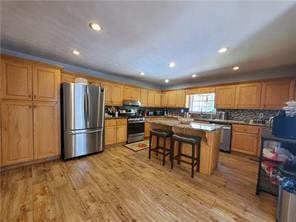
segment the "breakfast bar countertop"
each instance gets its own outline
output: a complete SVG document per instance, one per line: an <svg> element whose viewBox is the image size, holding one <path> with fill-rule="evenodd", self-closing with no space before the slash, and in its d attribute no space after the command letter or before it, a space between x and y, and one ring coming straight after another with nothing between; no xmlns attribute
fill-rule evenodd
<svg viewBox="0 0 296 222"><path fill-rule="evenodd" d="M172 119L168 120L155 120L149 121L152 123L169 126L172 127L177 127L191 129L195 130L208 131L214 131L221 128L222 126L218 124L213 124L196 122L192 122L189 124L181 124L180 121L176 120L171 120Z"/></svg>

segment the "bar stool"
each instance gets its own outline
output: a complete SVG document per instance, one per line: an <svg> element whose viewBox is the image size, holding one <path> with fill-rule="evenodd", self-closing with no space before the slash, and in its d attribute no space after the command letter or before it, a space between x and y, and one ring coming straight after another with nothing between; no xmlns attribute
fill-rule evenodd
<svg viewBox="0 0 296 222"><path fill-rule="evenodd" d="M149 147L149 159L151 159L151 151L156 152L157 157L159 153L163 155L162 165L165 165L165 157L168 155L170 155L170 150L172 149L166 148L166 140L167 138L171 138L172 134L172 132L168 131L166 131L158 129L152 129L150 130ZM157 147L153 148L151 147L152 137L155 136L156 136L156 141L157 139L156 146ZM164 142L162 147L160 146L159 145L159 139L162 138L163 138ZM158 150L160 149L161 151Z"/></svg>
<svg viewBox="0 0 296 222"><path fill-rule="evenodd" d="M193 179L194 175L194 167L197 166L197 172L199 172L200 156L200 151L201 137L197 136L190 136L179 134L175 134L172 136L171 143L171 169L173 169L174 161L175 158L174 153L175 142L176 140L179 144L178 149L178 155L176 156L177 158L178 164L180 164L180 162L185 162L183 163L191 164L191 176ZM182 152L182 143L190 144L192 149L192 155L187 155L183 153ZM191 159L191 162L189 162L182 160L181 159L182 156ZM195 153L197 153L197 157L195 157Z"/></svg>

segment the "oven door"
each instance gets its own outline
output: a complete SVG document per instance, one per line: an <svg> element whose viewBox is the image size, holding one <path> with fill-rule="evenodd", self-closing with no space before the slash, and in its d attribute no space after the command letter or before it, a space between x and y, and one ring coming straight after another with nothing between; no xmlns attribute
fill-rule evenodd
<svg viewBox="0 0 296 222"><path fill-rule="evenodd" d="M142 122L129 122L128 125L128 133L127 131L128 137L128 141L126 142L130 143L144 140L144 131L145 125L144 121Z"/></svg>

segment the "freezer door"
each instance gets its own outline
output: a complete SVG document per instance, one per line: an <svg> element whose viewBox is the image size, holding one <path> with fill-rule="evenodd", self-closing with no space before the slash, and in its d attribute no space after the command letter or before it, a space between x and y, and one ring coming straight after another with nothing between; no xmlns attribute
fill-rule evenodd
<svg viewBox="0 0 296 222"><path fill-rule="evenodd" d="M72 131L64 132L64 137L63 158L65 159L70 159L76 157L103 151L103 146L104 142L103 131L102 129L97 129L93 130L88 130Z"/></svg>
<svg viewBox="0 0 296 222"><path fill-rule="evenodd" d="M91 85L86 85L74 83L63 83L63 107L64 131L80 130L85 129L102 128L104 121L103 122L104 114L104 89L102 88Z"/></svg>

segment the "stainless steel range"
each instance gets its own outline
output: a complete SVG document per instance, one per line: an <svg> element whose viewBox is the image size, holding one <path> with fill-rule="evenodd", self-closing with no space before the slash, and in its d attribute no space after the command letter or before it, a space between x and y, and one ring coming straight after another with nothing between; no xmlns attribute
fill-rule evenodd
<svg viewBox="0 0 296 222"><path fill-rule="evenodd" d="M134 100L124 100L122 110L120 110L120 115L122 116L126 116L128 117L127 136L127 143L131 143L144 140L144 136L145 120L143 116L141 114L140 107L141 105L140 101Z"/></svg>
<svg viewBox="0 0 296 222"><path fill-rule="evenodd" d="M128 118L127 135L128 139L127 140L128 143L131 143L144 140L145 118L144 120L144 117L134 116L135 117L130 117Z"/></svg>

